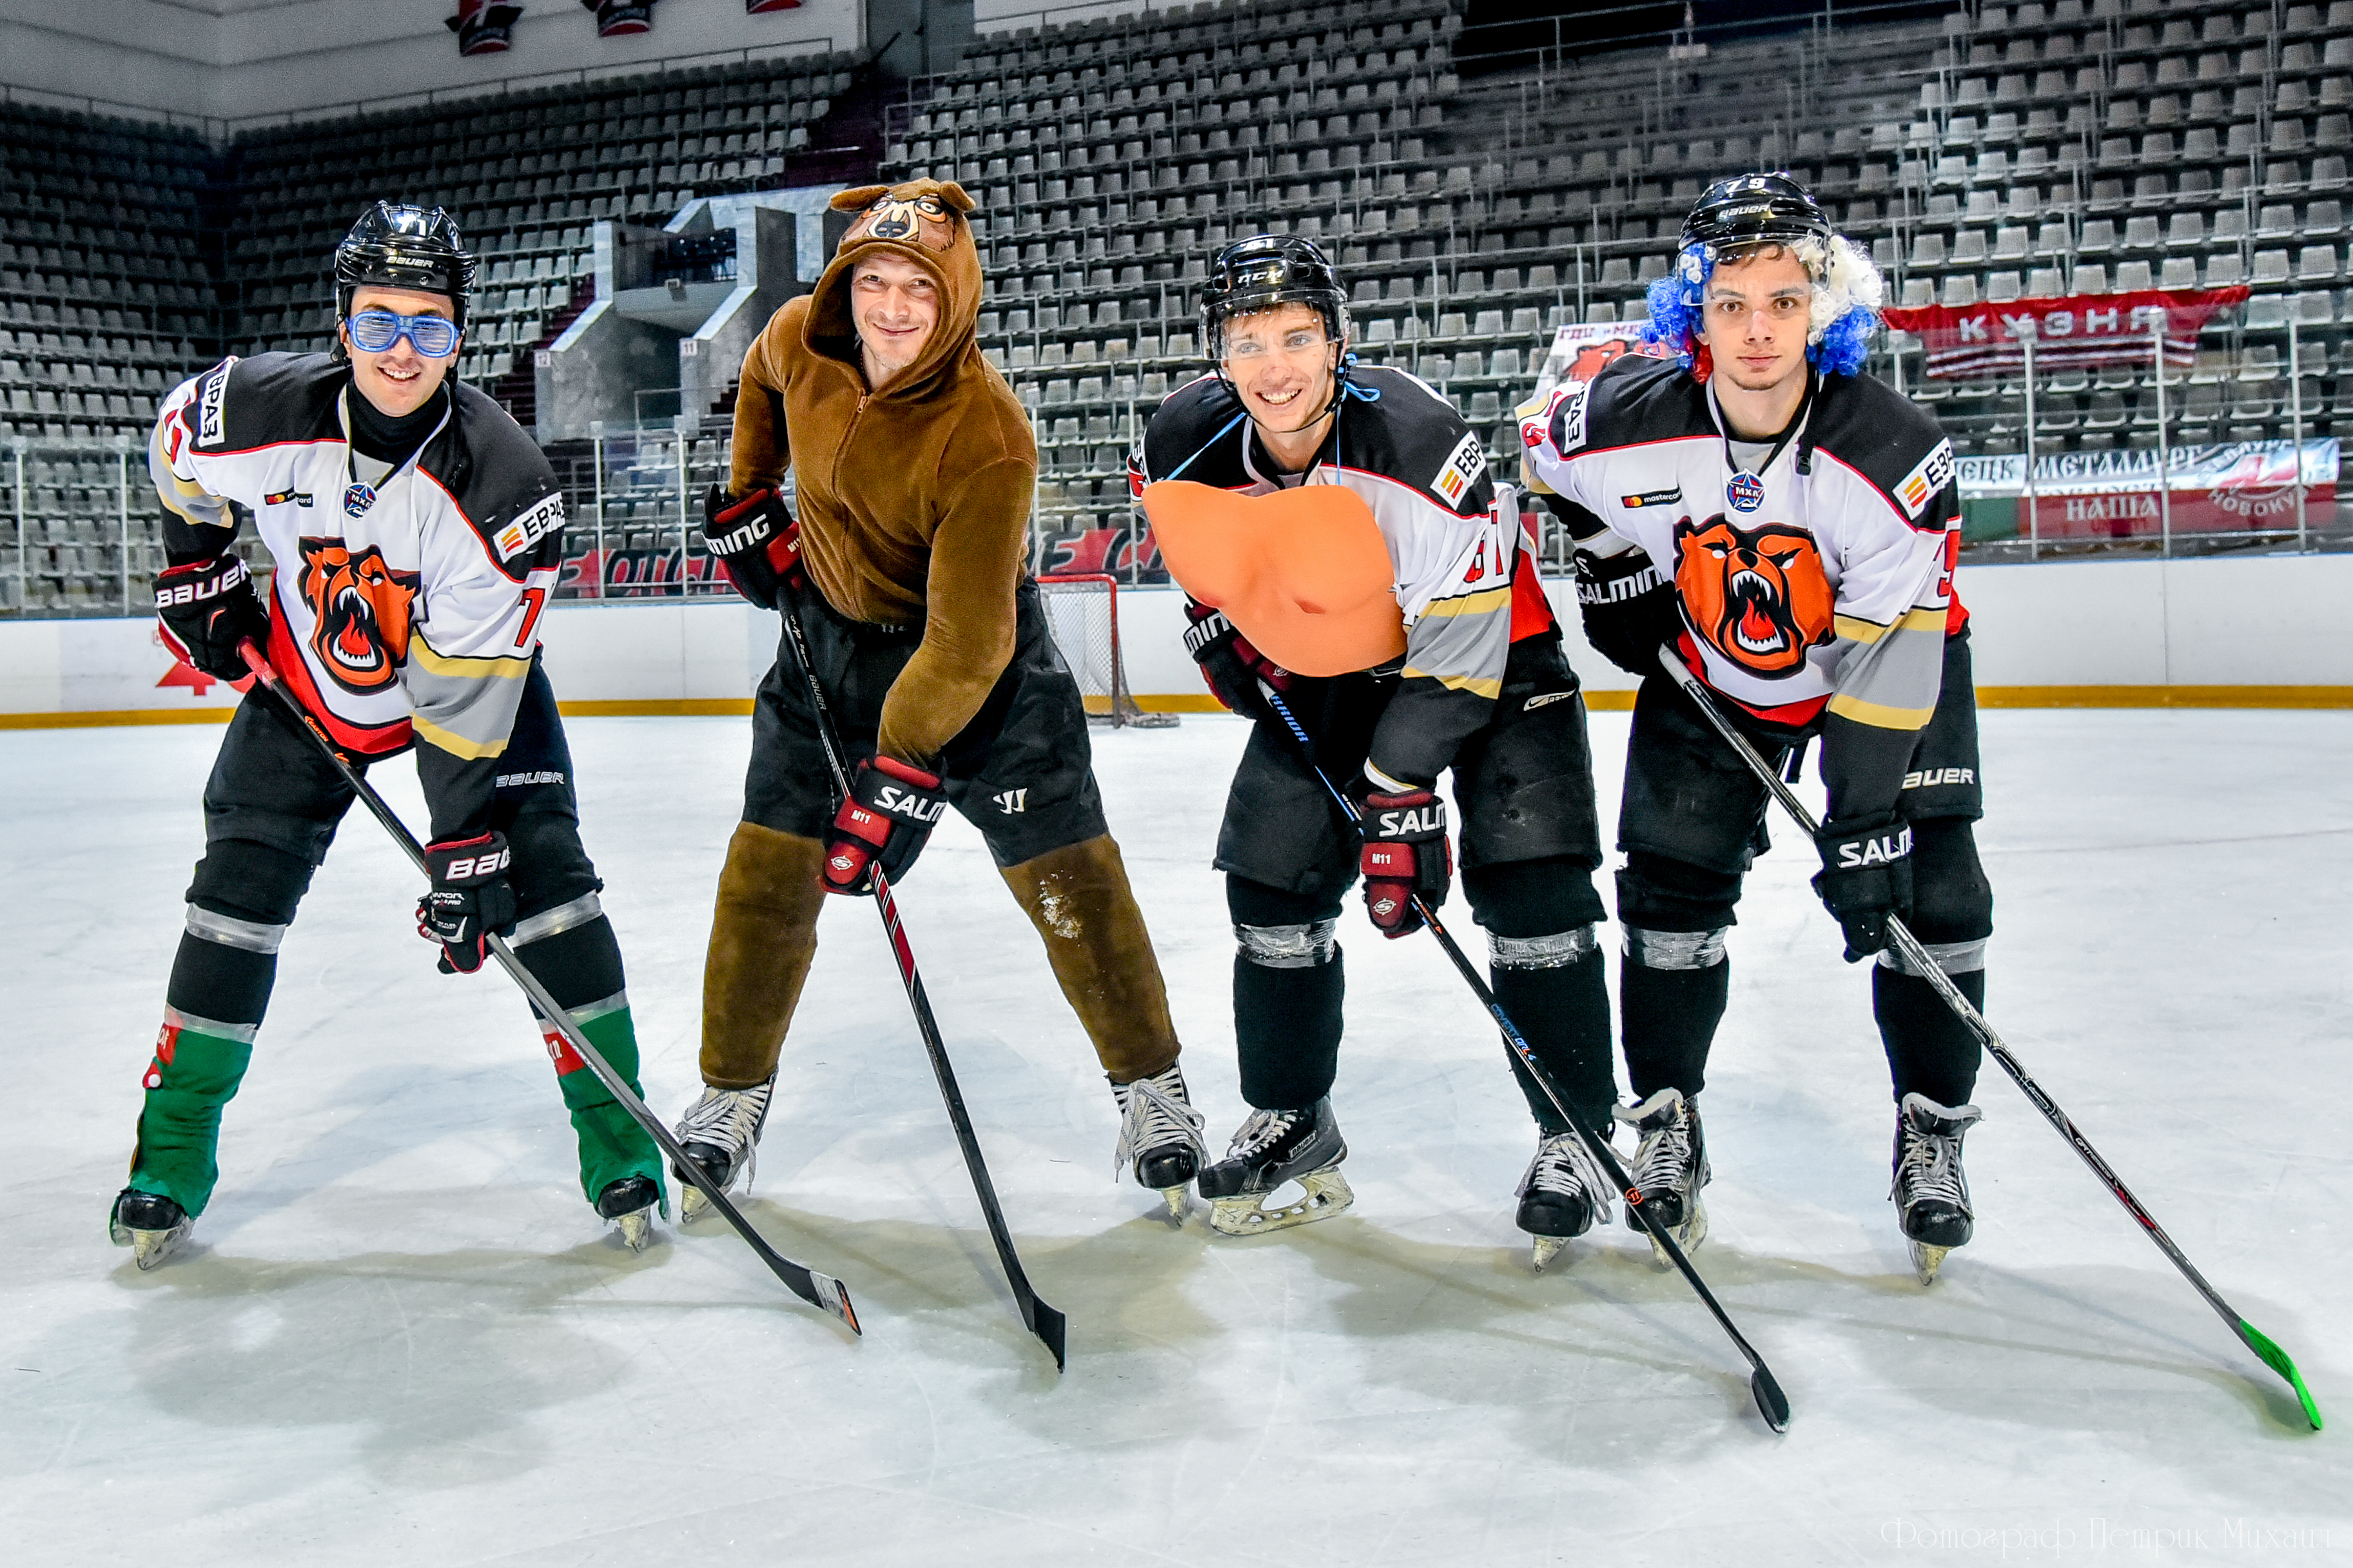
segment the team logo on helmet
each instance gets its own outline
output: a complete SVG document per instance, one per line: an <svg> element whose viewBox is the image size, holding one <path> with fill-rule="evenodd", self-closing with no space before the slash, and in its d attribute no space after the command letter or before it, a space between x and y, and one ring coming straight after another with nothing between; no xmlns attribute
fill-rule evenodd
<svg viewBox="0 0 2353 1568"><path fill-rule="evenodd" d="M1693 628L1722 655L1747 672L1768 679L1785 678L1802 667L1808 650L1831 641L1834 596L1824 573L1819 547L1810 533L1788 525L1771 522L1753 531L1738 528L1719 513L1702 526L1683 519L1675 528L1677 592Z"/></svg>
<svg viewBox="0 0 2353 1568"><path fill-rule="evenodd" d="M385 689L395 682L409 640L419 573L391 570L376 546L367 546L354 555L342 539L304 537L299 541L302 562L297 586L314 620L309 644L320 665L342 689L360 695Z"/></svg>

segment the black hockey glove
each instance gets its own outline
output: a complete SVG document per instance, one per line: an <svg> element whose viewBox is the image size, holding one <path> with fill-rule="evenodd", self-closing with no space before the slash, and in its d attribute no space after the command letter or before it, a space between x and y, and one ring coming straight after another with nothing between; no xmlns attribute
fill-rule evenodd
<svg viewBox="0 0 2353 1568"><path fill-rule="evenodd" d="M879 866L887 881L898 882L948 806L939 776L880 754L860 765L852 779L849 797L842 804L828 833L821 875L827 891L860 896L872 890L870 867Z"/></svg>
<svg viewBox="0 0 2353 1568"><path fill-rule="evenodd" d="M776 608L782 585L796 580L799 568L799 539L797 524L774 487L763 486L740 500L731 500L721 487L713 483L704 497L705 521L702 529L706 550L717 558L741 595L762 608Z"/></svg>
<svg viewBox="0 0 2353 1568"><path fill-rule="evenodd" d="M226 553L208 560L169 567L154 578L155 600L163 638L177 658L201 672L227 681L241 680L250 673L238 650L248 638L267 648L270 621L254 589L250 572L243 559Z"/></svg>
<svg viewBox="0 0 2353 1568"><path fill-rule="evenodd" d="M429 844L424 851L433 887L417 902L418 934L443 945L438 966L443 973L475 973L486 959L485 936L512 934L518 906L507 877L512 860L505 836L494 830L470 839Z"/></svg>
<svg viewBox="0 0 2353 1568"><path fill-rule="evenodd" d="M1280 692L1288 690L1292 677L1243 637L1223 612L1199 604L1187 596L1185 606L1189 624L1185 634L1186 647L1198 664L1213 696L1229 710L1246 717L1271 716L1260 687L1261 681Z"/></svg>
<svg viewBox="0 0 2353 1568"><path fill-rule="evenodd" d="M1888 816L1863 824L1829 822L1815 835L1824 868L1812 879L1812 885L1831 912L1839 919L1845 937L1845 961L1855 963L1886 947L1888 917L1908 920L1911 914L1913 833L1910 825Z"/></svg>
<svg viewBox="0 0 2353 1568"><path fill-rule="evenodd" d="M1405 936L1421 928L1423 921L1410 901L1415 893L1433 908L1444 901L1451 885L1451 863L1444 803L1428 788L1392 794L1368 784L1359 802L1365 840L1359 856L1366 906L1371 921L1388 939Z"/></svg>
<svg viewBox="0 0 2353 1568"><path fill-rule="evenodd" d="M1640 547L1630 546L1612 554L1598 554L1581 546L1574 552L1577 596L1586 639L1599 653L1639 679L1659 675L1658 650L1662 644L1673 641L1682 630L1673 583Z"/></svg>

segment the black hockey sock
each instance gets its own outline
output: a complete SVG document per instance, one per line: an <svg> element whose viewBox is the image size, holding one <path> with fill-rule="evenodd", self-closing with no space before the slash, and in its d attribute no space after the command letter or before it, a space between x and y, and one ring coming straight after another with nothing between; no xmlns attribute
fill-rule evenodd
<svg viewBox="0 0 2353 1568"><path fill-rule="evenodd" d="M263 1021L274 982L276 954L223 943L188 931L182 935L167 987L167 1004L182 1016L253 1026Z"/></svg>
<svg viewBox="0 0 2353 1568"><path fill-rule="evenodd" d="M1981 1060L1981 1048L1976 1037L1924 979L1874 963L1873 973L1873 1010L1889 1061L1895 1100L1915 1091L1951 1110L1969 1103ZM1985 972L1979 968L1949 976L1957 989L1982 1013L1985 994Z"/></svg>
<svg viewBox="0 0 2353 1568"><path fill-rule="evenodd" d="M1342 954L1335 945L1325 962L1299 967L1269 967L1236 954L1233 993L1240 1088L1244 1100L1256 1109L1273 1110L1303 1109L1328 1095L1335 1079L1337 1050L1342 1031L1344 984Z"/></svg>
<svg viewBox="0 0 2353 1568"><path fill-rule="evenodd" d="M1728 958L1701 969L1657 969L1626 959L1620 961L1620 1028L1630 1090L1638 1101L1664 1088L1679 1089L1687 1100L1702 1091L1710 1045L1727 1002L1729 975Z"/></svg>
<svg viewBox="0 0 2353 1568"><path fill-rule="evenodd" d="M621 956L609 920L600 913L586 923L527 943L515 951L526 968L545 985L555 1000L568 1010L584 1007L622 993L626 984Z"/></svg>
<svg viewBox="0 0 2353 1568"><path fill-rule="evenodd" d="M1607 1132L1616 1089L1612 1061L1609 999L1600 953L1588 951L1572 963L1555 967L1491 967L1491 982L1498 998L1570 1107L1591 1127ZM1538 1125L1548 1134L1568 1131L1568 1125L1514 1052L1510 1065Z"/></svg>

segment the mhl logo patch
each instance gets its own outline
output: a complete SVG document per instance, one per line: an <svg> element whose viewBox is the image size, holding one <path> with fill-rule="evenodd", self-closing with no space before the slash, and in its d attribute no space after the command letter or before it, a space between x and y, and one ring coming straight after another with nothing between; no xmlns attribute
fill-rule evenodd
<svg viewBox="0 0 2353 1568"><path fill-rule="evenodd" d="M1726 483L1726 499L1734 509L1744 513L1756 511L1764 502L1765 486L1757 476L1744 472L1736 472Z"/></svg>

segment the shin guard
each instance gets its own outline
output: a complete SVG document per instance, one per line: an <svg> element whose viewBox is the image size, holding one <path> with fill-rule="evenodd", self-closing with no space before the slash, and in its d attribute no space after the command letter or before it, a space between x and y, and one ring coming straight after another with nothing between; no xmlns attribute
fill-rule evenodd
<svg viewBox="0 0 2353 1568"><path fill-rule="evenodd" d="M1894 1098L1900 1105L1906 1094L1917 1093L1943 1107L1966 1106L1971 1099L1981 1059L1980 1042L1925 979L1884 963L1873 967L1873 1006L1890 1066ZM1948 974L1956 987L1982 1014L1985 995L1985 971L1980 965ZM1974 949L1977 963L1982 964L1983 942L1965 945ZM1931 946L1932 956L1946 958Z"/></svg>
<svg viewBox="0 0 2353 1568"><path fill-rule="evenodd" d="M519 920L512 943L518 958L546 988L602 1057L642 1100L639 1063L617 939L593 891L559 906ZM614 1181L643 1175L661 1187L661 1160L649 1136L620 1105L560 1033L544 1017L537 1020L575 1130L583 1192L592 1205Z"/></svg>
<svg viewBox="0 0 2353 1568"><path fill-rule="evenodd" d="M1335 921L1325 920L1303 924L1264 927L1238 925L1233 997L1241 1093L1248 1103L1260 1110L1294 1110L1311 1106L1329 1095L1336 1075L1336 1056L1342 1030L1345 985L1342 953L1333 935Z"/></svg>
<svg viewBox="0 0 2353 1568"><path fill-rule="evenodd" d="M1673 932L1624 927L1625 950L1620 967L1620 1030L1631 1092L1639 1101L1666 1088L1678 1089L1688 1100L1704 1089L1706 1059L1728 998L1729 965L1724 944L1725 931Z"/></svg>
<svg viewBox="0 0 2353 1568"><path fill-rule="evenodd" d="M192 1216L203 1213L217 1180L216 1149L223 1108L236 1093L249 1064L256 1025L227 1023L198 1017L168 1006L152 1060L142 1079L144 1093L128 1185L137 1190L172 1198Z"/></svg>
<svg viewBox="0 0 2353 1568"><path fill-rule="evenodd" d="M1547 937L1511 938L1490 934L1490 978L1497 999L1520 1030L1553 1083L1586 1124L1607 1134L1616 1093L1608 990L1592 926L1585 926ZM1568 1125L1514 1052L1511 1067L1537 1124L1548 1134L1568 1131Z"/></svg>
<svg viewBox="0 0 2353 1568"><path fill-rule="evenodd" d="M827 895L818 881L825 851L822 843L743 821L734 831L721 874L704 974L701 1072L706 1086L735 1089L752 1089L767 1081L776 1070L781 1046L817 950L817 917Z"/></svg>

